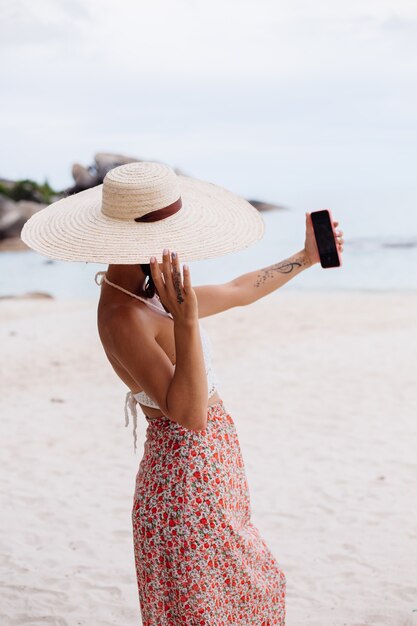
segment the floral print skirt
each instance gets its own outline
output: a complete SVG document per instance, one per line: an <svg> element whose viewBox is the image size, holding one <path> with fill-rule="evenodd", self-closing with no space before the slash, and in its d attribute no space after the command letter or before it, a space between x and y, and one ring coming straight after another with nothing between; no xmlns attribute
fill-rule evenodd
<svg viewBox="0 0 417 626"><path fill-rule="evenodd" d="M244 465L234 421L220 400L208 407L207 427L200 431L189 430L166 417L148 420L144 450L137 475L132 514L135 563L143 626L272 626L285 625L286 578L282 569L251 520L250 498Z"/></svg>

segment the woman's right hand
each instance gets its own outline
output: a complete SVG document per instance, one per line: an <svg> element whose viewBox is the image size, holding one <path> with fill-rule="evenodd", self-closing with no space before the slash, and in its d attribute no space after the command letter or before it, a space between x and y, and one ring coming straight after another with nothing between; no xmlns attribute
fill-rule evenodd
<svg viewBox="0 0 417 626"><path fill-rule="evenodd" d="M151 256L150 263L152 277L160 299L162 303L172 315L175 322L188 322L198 320L198 303L196 294L191 285L190 271L188 265L183 266L183 280L181 276L181 270L178 255L173 251L171 260L170 250L164 249L163 253L162 272L155 258Z"/></svg>

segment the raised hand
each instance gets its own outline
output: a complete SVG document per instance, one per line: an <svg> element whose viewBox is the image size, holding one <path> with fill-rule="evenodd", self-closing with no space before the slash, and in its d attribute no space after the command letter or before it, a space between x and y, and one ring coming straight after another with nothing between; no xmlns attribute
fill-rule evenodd
<svg viewBox="0 0 417 626"><path fill-rule="evenodd" d="M171 256L169 249L164 249L163 253L162 272L154 256L150 258L150 264L152 277L162 303L165 307L172 315L175 321L193 321L198 318L198 304L197 297L194 290L191 285L190 271L188 265L183 265L183 279L181 276L181 270L178 255L173 251Z"/></svg>

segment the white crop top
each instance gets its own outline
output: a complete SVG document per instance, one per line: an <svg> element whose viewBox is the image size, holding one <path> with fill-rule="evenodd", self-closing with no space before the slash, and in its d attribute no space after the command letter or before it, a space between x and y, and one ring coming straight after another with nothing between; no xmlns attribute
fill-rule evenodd
<svg viewBox="0 0 417 626"><path fill-rule="evenodd" d="M131 390L126 393L125 406L125 426L129 426L129 418L128 409L130 409L133 423L134 447L136 452L136 442L137 438L136 434L137 424L137 410L136 403L140 403L155 408L160 408L156 402L144 391L133 394ZM206 372L208 389L208 399L216 391L218 384L218 380L212 368L211 359L211 341L199 319L199 324L201 340ZM153 298L146 299L144 298L139 298L151 307L172 318L172 315L165 310L156 294Z"/></svg>

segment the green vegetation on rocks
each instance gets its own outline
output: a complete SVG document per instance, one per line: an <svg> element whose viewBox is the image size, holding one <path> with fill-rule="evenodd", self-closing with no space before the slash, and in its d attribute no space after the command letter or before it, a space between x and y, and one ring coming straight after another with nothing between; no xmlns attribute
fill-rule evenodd
<svg viewBox="0 0 417 626"><path fill-rule="evenodd" d="M14 201L27 200L33 201L45 204L50 204L58 193L54 190L53 190L46 179L44 183L40 184L30 179L24 179L13 182L13 184L0 182L0 193Z"/></svg>

